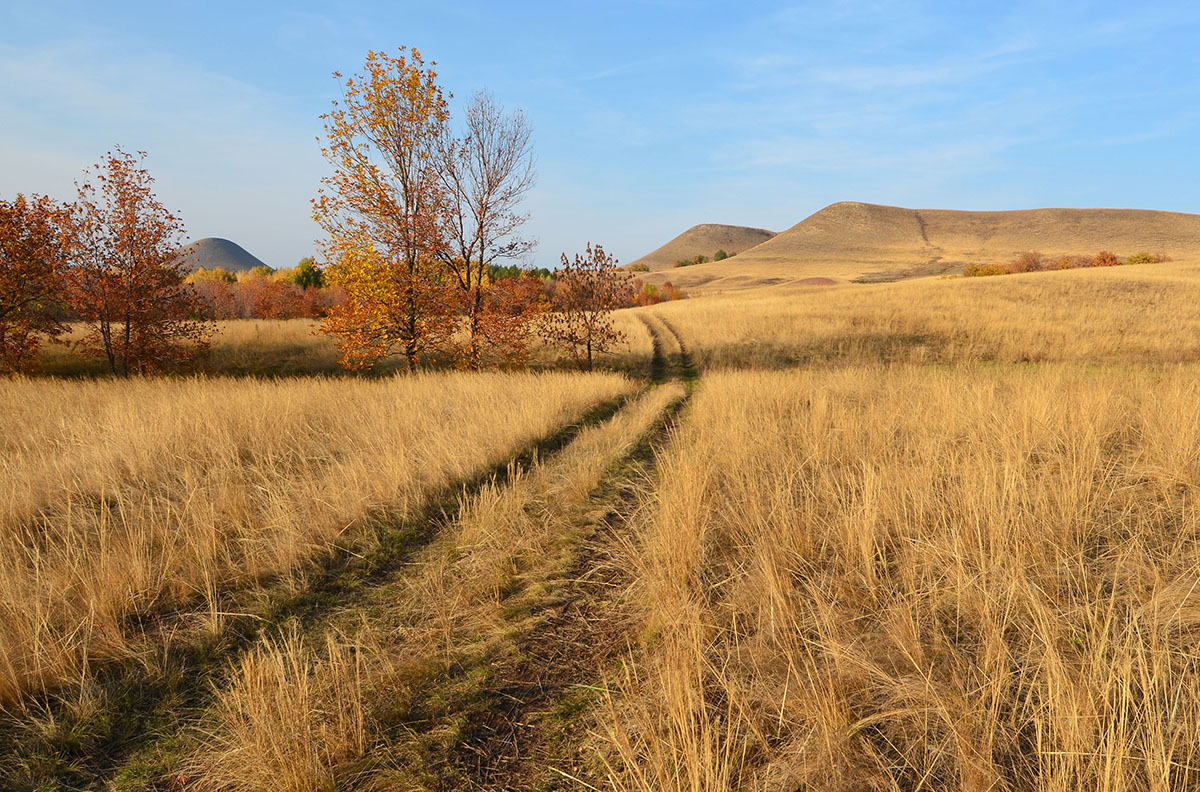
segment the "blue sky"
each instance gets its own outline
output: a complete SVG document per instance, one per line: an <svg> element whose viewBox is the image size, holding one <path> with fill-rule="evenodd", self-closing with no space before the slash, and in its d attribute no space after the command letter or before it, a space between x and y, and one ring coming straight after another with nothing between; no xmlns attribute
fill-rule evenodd
<svg viewBox="0 0 1200 792"><path fill-rule="evenodd" d="M593 240L628 262L696 222L722 222L784 229L832 201L855 200L927 208L1002 209L1048 206L1115 206L1200 212L1200 5L1189 3L1024 2L985 4L950 2L693 3L664 0L583 3L389 2L20 2L0 0L0 195L38 191L67 199L80 172L114 144L145 151L161 198L182 216L191 237L222 236L235 240L272 265L289 266L315 247L309 202L324 171L316 140L322 114L338 91L331 72L359 70L366 50L413 46L435 61L454 108L482 87L508 107L522 107L533 124L540 180L527 202L529 233L541 241L533 262L546 267Z"/></svg>

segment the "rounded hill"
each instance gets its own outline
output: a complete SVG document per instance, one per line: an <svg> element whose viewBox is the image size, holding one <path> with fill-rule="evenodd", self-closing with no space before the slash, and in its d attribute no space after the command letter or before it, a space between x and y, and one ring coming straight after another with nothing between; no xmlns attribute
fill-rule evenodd
<svg viewBox="0 0 1200 792"><path fill-rule="evenodd" d="M186 245L181 254L180 258L184 259L186 267L190 272L202 268L208 270L220 268L233 273L251 270L255 267L268 266L235 242L221 238L204 238Z"/></svg>
<svg viewBox="0 0 1200 792"><path fill-rule="evenodd" d="M721 289L787 283L815 277L845 280L886 280L959 272L965 264L1006 263L1024 251L1036 251L1049 256L1092 255L1107 249L1123 256L1145 251L1183 259L1200 258L1200 215L1156 210L1051 208L1007 211L971 211L914 209L855 202L841 202L832 204L733 259L692 266L671 275L674 285L688 287L709 286Z"/></svg>
<svg viewBox="0 0 1200 792"><path fill-rule="evenodd" d="M628 264L627 268L646 266L651 272L672 268L675 262L694 258L699 255L711 260L718 251L723 251L730 257L744 252L774 237L776 233L765 229L731 225L706 223L694 226L652 252Z"/></svg>

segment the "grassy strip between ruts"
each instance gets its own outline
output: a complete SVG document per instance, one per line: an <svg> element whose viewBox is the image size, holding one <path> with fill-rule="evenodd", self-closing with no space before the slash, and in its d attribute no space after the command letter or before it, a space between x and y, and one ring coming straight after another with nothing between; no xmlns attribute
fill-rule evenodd
<svg viewBox="0 0 1200 792"><path fill-rule="evenodd" d="M491 673L546 616L541 612L554 595L585 532L595 529L588 517L595 489L682 395L682 387L673 383L656 388L623 409L609 422L586 429L558 455L512 477L508 484L488 486L465 497L458 516L413 564L315 635L295 633L264 643L243 657L205 720L199 747L182 773L196 788L231 790L306 790L351 783L358 788L415 788L467 784L453 758L472 719L487 707Z"/></svg>

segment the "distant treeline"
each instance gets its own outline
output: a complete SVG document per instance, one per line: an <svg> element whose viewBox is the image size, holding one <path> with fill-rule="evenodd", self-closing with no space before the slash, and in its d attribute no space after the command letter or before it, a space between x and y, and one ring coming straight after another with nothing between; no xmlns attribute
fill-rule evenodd
<svg viewBox="0 0 1200 792"><path fill-rule="evenodd" d="M267 319L322 318L345 298L344 290L328 283L324 271L312 257L303 257L295 267L276 269L263 265L236 274L216 266L210 269L200 268L188 276L185 281L195 288L199 304L198 312L205 318L225 320L232 319ZM553 296L556 285L552 271L546 268L525 268L515 265L508 266L490 265L487 270L490 283L525 278L534 278L541 282L543 295L548 299Z"/></svg>

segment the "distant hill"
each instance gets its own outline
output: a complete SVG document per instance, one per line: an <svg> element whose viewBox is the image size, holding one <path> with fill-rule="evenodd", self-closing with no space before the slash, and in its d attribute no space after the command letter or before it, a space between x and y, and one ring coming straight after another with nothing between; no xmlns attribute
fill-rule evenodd
<svg viewBox="0 0 1200 792"><path fill-rule="evenodd" d="M672 268L675 261L691 259L700 254L710 259L719 250L723 250L731 257L756 246L775 236L775 232L764 229L732 225L712 224L700 224L689 229L652 252L626 265L627 269L635 265L646 265L651 272Z"/></svg>
<svg viewBox="0 0 1200 792"><path fill-rule="evenodd" d="M1200 258L1200 215L1148 210L1114 209L1043 209L986 212L913 209L853 202L837 202L732 259L672 271L670 278L677 286L706 286L719 289L796 282L808 278L887 280L960 271L966 263L1006 263L1022 251L1037 251L1047 255L1092 254L1106 249L1123 256L1142 251L1161 252L1178 259ZM666 276L654 276L651 281L663 280Z"/></svg>
<svg viewBox="0 0 1200 792"><path fill-rule="evenodd" d="M202 268L207 270L219 267L233 273L247 271L258 266L267 266L265 263L234 242L221 238L205 238L188 244L181 255L186 261L186 267L190 272Z"/></svg>

